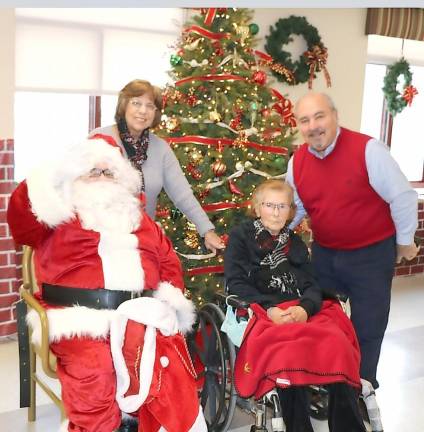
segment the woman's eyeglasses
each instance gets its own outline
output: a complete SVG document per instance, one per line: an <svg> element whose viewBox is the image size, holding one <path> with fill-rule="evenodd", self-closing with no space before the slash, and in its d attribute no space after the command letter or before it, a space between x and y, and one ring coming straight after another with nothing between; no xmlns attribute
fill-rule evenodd
<svg viewBox="0 0 424 432"><path fill-rule="evenodd" d="M270 202L262 202L261 205L266 209L270 211L274 211L275 209L282 210L287 210L291 207L290 204L282 203L278 203L278 204Z"/></svg>
<svg viewBox="0 0 424 432"><path fill-rule="evenodd" d="M98 168L94 168L89 171L88 176L92 178L96 178L102 176L100 175L104 175L106 178L113 179L115 176L112 170L108 169L109 168L103 169Z"/></svg>
<svg viewBox="0 0 424 432"><path fill-rule="evenodd" d="M140 110L144 105L145 110L149 112L153 112L156 111L157 107L152 103L149 103L145 104L135 99L131 99L133 100L130 100L130 103L135 109Z"/></svg>

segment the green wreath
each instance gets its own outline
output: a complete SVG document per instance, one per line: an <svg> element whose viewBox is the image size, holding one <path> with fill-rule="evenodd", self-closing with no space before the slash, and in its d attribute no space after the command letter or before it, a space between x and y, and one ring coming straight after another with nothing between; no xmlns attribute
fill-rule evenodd
<svg viewBox="0 0 424 432"><path fill-rule="evenodd" d="M412 74L409 68L409 64L403 57L399 61L389 66L386 76L384 78L384 85L382 89L387 103L387 110L394 116L402 111L407 105L407 100L403 96L404 90L412 83ZM397 90L397 86L400 74L404 76L404 84L402 90L402 94Z"/></svg>
<svg viewBox="0 0 424 432"><path fill-rule="evenodd" d="M271 25L270 30L270 34L266 36L265 50L270 54L275 62L280 64L289 69L294 75L295 82L289 82L285 76L275 71L273 73L279 81L286 81L292 85L307 82L309 78L309 68L305 56L302 55L298 60L293 61L290 53L281 49L282 46L294 40L290 36L294 34L303 36L307 43L308 51L316 45L323 47L318 31L315 27L308 23L305 17L291 15L290 18L279 19L275 25L275 30Z"/></svg>

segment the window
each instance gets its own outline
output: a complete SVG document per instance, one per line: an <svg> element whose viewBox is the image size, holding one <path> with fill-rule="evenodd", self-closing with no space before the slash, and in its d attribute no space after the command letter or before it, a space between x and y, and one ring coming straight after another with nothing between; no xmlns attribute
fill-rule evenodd
<svg viewBox="0 0 424 432"><path fill-rule="evenodd" d="M384 108L384 98L382 90L384 77L386 73L387 65L367 64L366 68L363 103L361 126L361 132L382 140L390 147L392 155L410 182L423 182L424 152L424 140L420 131L424 110L424 92L419 93L414 99L412 105L407 107L392 119ZM412 66L411 71L413 75L413 83L424 82L424 66ZM401 79L398 86L402 88Z"/></svg>
<svg viewBox="0 0 424 432"><path fill-rule="evenodd" d="M424 184L424 144L420 127L424 113L424 92L420 87L424 80L424 41L403 39L376 35L368 35L368 63L366 67L361 125L361 132L380 139L390 147L393 156L410 182L419 182L419 185L413 184L422 188ZM413 77L412 84L418 88L419 93L414 99L411 106L407 107L393 118L385 108L385 102L382 90L384 79L388 65L392 64L401 58L405 57L409 63ZM400 76L398 85L400 90L404 87Z"/></svg>
<svg viewBox="0 0 424 432"><path fill-rule="evenodd" d="M96 9L36 8L16 8L15 119L15 179L20 180L27 176L31 167L67 146L86 137L90 128L97 124L104 126L113 123L118 91L130 80L140 78L150 80L154 85L164 86L170 79L167 73L172 46L181 34L184 10L176 8L157 9L105 8Z"/></svg>

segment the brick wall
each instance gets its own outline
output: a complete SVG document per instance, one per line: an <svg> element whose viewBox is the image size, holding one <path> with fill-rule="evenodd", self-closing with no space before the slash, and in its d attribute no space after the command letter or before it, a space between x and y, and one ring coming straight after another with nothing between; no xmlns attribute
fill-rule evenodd
<svg viewBox="0 0 424 432"><path fill-rule="evenodd" d="M14 142L10 139L5 140L0 140L0 337L7 336L16 333L15 307L14 303L18 300L19 296L18 292L21 281L21 251L17 250L14 242L10 235L9 228L6 221L6 211L10 194L13 190L15 186L13 179L14 175L14 156L13 152Z"/></svg>
<svg viewBox="0 0 424 432"><path fill-rule="evenodd" d="M419 253L417 257L406 265L397 265L395 271L395 276L407 276L416 274L420 273L424 273L424 200L420 200L418 206L418 229L416 235L422 239L421 244L421 248Z"/></svg>

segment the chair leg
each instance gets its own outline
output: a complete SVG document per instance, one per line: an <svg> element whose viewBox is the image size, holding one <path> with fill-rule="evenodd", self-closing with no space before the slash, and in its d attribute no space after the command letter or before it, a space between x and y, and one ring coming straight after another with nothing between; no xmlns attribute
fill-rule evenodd
<svg viewBox="0 0 424 432"><path fill-rule="evenodd" d="M30 343L30 380L30 405L28 409L28 421L31 422L35 421L36 417L36 383L34 377L36 370L36 355Z"/></svg>

